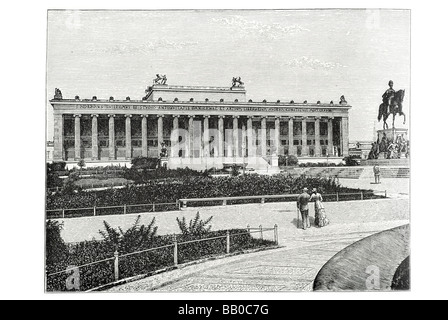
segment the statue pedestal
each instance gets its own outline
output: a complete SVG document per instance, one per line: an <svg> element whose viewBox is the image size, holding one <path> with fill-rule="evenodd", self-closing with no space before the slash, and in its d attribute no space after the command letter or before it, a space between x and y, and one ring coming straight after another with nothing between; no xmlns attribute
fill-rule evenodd
<svg viewBox="0 0 448 320"><path fill-rule="evenodd" d="M168 157L161 157L160 160L160 167L165 168L169 167L168 166Z"/></svg>
<svg viewBox="0 0 448 320"><path fill-rule="evenodd" d="M388 141L396 143L398 137L403 135L404 140L408 140L408 129L402 128L390 128L392 129L387 129L377 130L377 135L378 141L382 141L380 140L385 136Z"/></svg>

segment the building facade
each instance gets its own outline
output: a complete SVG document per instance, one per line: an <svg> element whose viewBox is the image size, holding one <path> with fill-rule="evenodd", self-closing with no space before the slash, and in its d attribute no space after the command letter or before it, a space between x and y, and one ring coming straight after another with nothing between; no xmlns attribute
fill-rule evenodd
<svg viewBox="0 0 448 320"><path fill-rule="evenodd" d="M116 100L111 96L107 101L95 98L89 99L64 99L60 90L56 89L55 97L51 101L54 112L54 161L75 162L83 158L86 163L111 163L130 160L136 157L166 157L169 168L188 167L197 169L212 168L221 168L227 164L242 163L249 167L262 168L269 165L272 156L285 155L296 155L301 162L335 159L340 159L349 154L349 111L350 107L342 95L340 103L313 103L289 101L285 102L279 101L274 102L246 100L246 89L241 85L235 84L231 87L210 87L176 86L164 84L155 84L147 88L145 97L139 100Z"/></svg>

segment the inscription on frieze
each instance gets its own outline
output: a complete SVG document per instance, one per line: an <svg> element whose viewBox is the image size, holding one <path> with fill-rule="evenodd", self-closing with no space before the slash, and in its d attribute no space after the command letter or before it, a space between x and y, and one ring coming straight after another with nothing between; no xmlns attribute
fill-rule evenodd
<svg viewBox="0 0 448 320"><path fill-rule="evenodd" d="M75 107L81 109L90 109L121 110L169 110L173 111L177 110L182 111L201 111L205 110L212 111L227 111L231 112L236 111L242 111L255 112L259 111L266 112L276 112L280 111L285 112L326 112L326 113L334 111L333 109L329 108L318 108L286 107L274 107L230 106L190 106L168 105L157 105L153 106L149 105L109 105L87 104L83 104L81 105L72 105Z"/></svg>

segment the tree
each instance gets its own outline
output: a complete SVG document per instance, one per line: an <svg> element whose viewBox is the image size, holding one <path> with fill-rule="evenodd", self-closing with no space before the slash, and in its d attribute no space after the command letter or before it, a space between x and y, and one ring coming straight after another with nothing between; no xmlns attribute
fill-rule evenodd
<svg viewBox="0 0 448 320"><path fill-rule="evenodd" d="M86 164L84 160L85 159L80 159L77 164L77 165L82 171L82 168L86 166Z"/></svg>

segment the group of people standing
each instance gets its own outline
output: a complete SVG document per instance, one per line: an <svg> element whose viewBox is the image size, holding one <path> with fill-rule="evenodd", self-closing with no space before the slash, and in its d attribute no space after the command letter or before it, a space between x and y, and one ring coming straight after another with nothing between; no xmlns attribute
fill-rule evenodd
<svg viewBox="0 0 448 320"><path fill-rule="evenodd" d="M302 194L300 194L297 200L297 205L298 213L300 212L302 219L302 225L303 231L311 227L310 223L309 210L309 202L314 202L315 208L315 214L314 223L316 227L323 227L329 224L329 221L326 216L325 211L323 204L323 200L322 195L318 192L317 188L313 188L311 196L308 192L308 188L304 187ZM297 220L297 228L299 228L299 217Z"/></svg>

